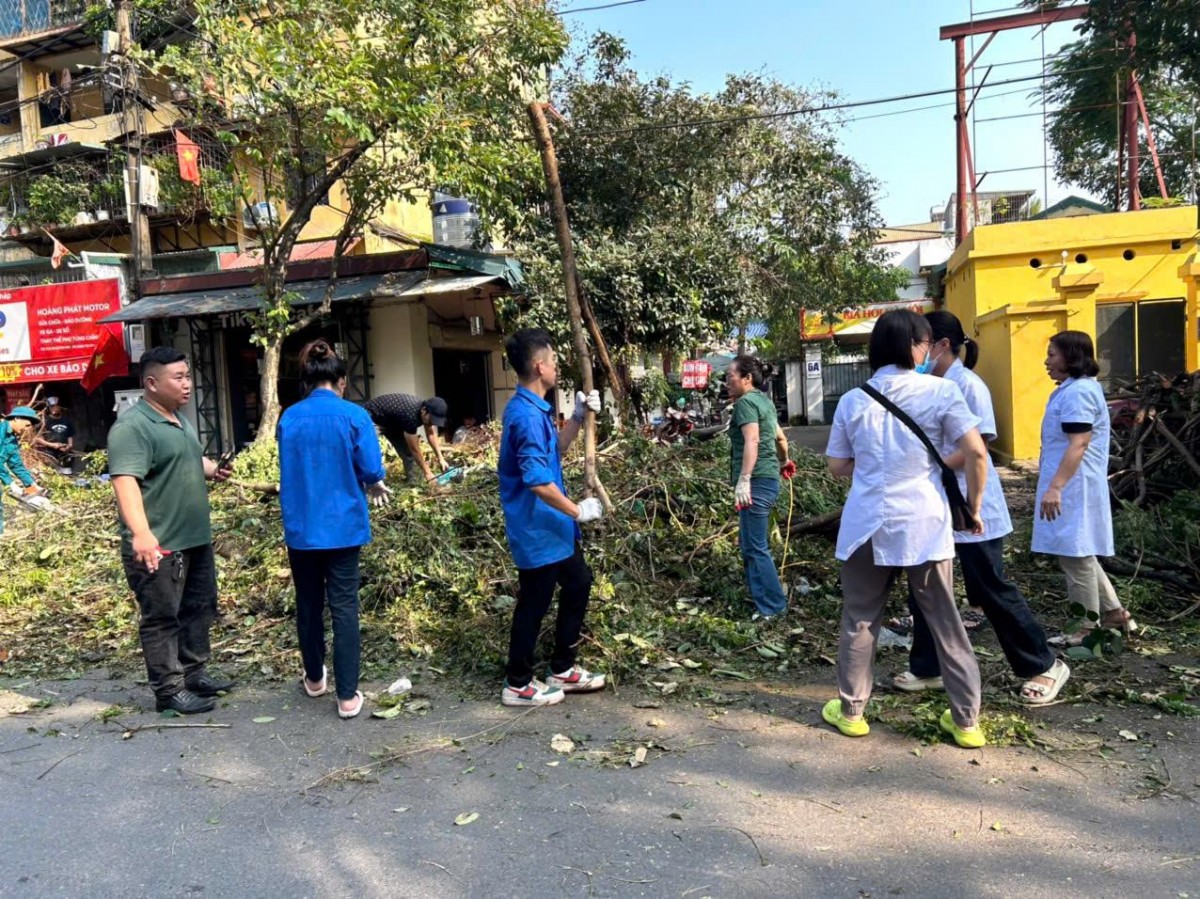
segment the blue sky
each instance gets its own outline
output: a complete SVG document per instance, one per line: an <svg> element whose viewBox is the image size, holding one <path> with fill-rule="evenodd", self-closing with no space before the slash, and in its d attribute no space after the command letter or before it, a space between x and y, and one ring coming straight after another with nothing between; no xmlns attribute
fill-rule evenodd
<svg viewBox="0 0 1200 899"><path fill-rule="evenodd" d="M728 72L762 71L790 84L834 89L845 100L858 101L954 87L953 43L938 40L939 26L971 19L971 0L646 0L633 5L566 16L576 38L601 29L623 36L632 51L634 65L646 74L664 73L704 91L718 90ZM879 181L879 205L886 221L894 225L925 221L931 206L946 202L955 185L953 94L942 96L847 111L852 120L839 132L845 151ZM1044 195L1041 103L1029 96L1035 82L983 89L975 111L976 171L988 171L980 190L1031 188ZM1029 29L999 34L980 59L979 68L995 65L988 82L1039 75L1042 50L1051 55L1076 36L1069 22L1045 30ZM973 0L976 17L1008 14L1017 0ZM1054 203L1072 191L1056 183L1049 173L1048 202ZM611 0L568 0L566 8L598 5ZM864 117L935 105L939 108L882 117ZM998 170L1028 166L1040 168L1004 174ZM1030 114L1034 116L994 121L984 119Z"/></svg>

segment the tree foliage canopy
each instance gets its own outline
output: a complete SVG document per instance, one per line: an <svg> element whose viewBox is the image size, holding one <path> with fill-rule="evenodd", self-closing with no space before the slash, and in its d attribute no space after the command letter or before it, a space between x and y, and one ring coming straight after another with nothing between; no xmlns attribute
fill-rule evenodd
<svg viewBox="0 0 1200 899"><path fill-rule="evenodd" d="M873 200L874 183L838 149L833 125L816 113L782 114L818 104L824 98L758 75L730 76L721 92L706 95L662 76L644 79L631 67L628 51L618 38L601 33L553 84L552 99L569 124L558 126L555 138L584 292L589 296L603 334L615 352L686 350L713 337L724 336L749 318L767 319L780 350L797 338L800 307L831 309L894 297L896 283L871 245L879 223ZM530 216L516 236L521 258L528 260L533 299L523 318L564 332L559 259L548 217ZM543 185L531 184L531 206L545 194Z"/></svg>
<svg viewBox="0 0 1200 899"><path fill-rule="evenodd" d="M243 0L193 0L195 15L177 40L142 50L142 62L190 90L197 99L194 125L214 129L231 147L247 204L265 201L278 210L257 222L264 257L263 302L255 336L265 349L262 390L265 410L260 433L272 434L278 352L284 338L306 321L292 311L284 270L296 240L335 184L343 184L347 196L339 249L391 200L423 201L433 187L472 198L483 212L486 227L512 227L538 159L522 123L527 92L545 82L545 71L559 59L568 41L561 24L544 3L520 0L272 0L265 4Z"/></svg>
<svg viewBox="0 0 1200 899"><path fill-rule="evenodd" d="M1126 94L1126 78L1131 68L1138 74L1169 194L1174 197L1189 196L1195 175L1194 131L1197 127L1196 108L1200 101L1200 0L1091 0L1089 15L1075 27L1080 36L1052 62L1044 96L1052 108L1048 138L1053 149L1057 177L1108 199L1117 209L1123 201L1117 186L1126 176L1118 171L1118 123L1124 101L1137 102ZM1143 127L1140 137L1141 150L1140 189L1144 198L1158 197L1159 191ZM1037 8L1060 5L1028 0L1025 5ZM1130 32L1136 33L1136 45L1128 46Z"/></svg>

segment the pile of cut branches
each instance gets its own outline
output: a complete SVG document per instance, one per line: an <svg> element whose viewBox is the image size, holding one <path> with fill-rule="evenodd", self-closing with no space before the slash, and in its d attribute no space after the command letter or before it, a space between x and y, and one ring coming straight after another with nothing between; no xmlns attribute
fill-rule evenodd
<svg viewBox="0 0 1200 899"><path fill-rule="evenodd" d="M1113 428L1110 464L1110 487L1115 498L1138 506L1153 505L1168 499L1180 491L1200 489L1200 372L1171 379L1156 375L1145 378L1129 388L1117 390L1110 401Z"/></svg>
<svg viewBox="0 0 1200 899"><path fill-rule="evenodd" d="M1160 375L1147 376L1130 387L1116 390L1109 401L1113 433L1109 480L1112 494L1120 505L1115 521L1118 555L1104 564L1116 573L1166 584L1170 592L1190 605L1174 617L1179 618L1200 608L1191 598L1200 593L1200 372L1171 379Z"/></svg>
<svg viewBox="0 0 1200 899"><path fill-rule="evenodd" d="M637 672L671 683L717 671L752 673L756 666L786 664L781 652L757 652L762 636L751 621L738 547L726 440L667 448L629 437L599 448L599 461L615 507L613 516L584 530L585 550L597 577L589 623L588 659L621 676ZM495 472L496 443L486 442L447 449L448 459L467 468L464 479L441 493L399 487L391 507L373 511L374 541L364 549L362 597L365 677L394 677L397 670L441 669L492 687L501 673L517 582L506 543ZM133 671L139 667L135 605L121 572L112 489L91 478L86 487L48 472L44 481L67 516L16 515L0 548L0 647L10 651L3 673L54 677L100 664ZM256 678L293 677L298 664L293 622L294 594L284 546L277 494L261 489L278 479L273 446L254 448L239 456L234 479L211 490L221 612L213 637L217 665ZM777 504L778 540L789 540L785 583L805 585L803 603L836 606L837 574L831 546L825 540L785 533L789 511L794 527L840 510L846 488L827 477L821 456L796 450L799 473ZM582 490L582 458L568 458L568 488L577 496ZM830 651L815 645L795 648L795 662Z"/></svg>

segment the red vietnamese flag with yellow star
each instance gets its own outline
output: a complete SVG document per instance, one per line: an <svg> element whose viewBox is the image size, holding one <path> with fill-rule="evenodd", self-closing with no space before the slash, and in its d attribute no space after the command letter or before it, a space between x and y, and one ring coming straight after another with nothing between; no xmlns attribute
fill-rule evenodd
<svg viewBox="0 0 1200 899"><path fill-rule="evenodd" d="M87 368L81 380L81 386L90 394L108 377L127 375L130 360L125 348L120 325L100 326L97 342Z"/></svg>
<svg viewBox="0 0 1200 899"><path fill-rule="evenodd" d="M201 177L199 165L199 147L195 142L179 130L173 130L176 146L181 180L200 186L201 182Z"/></svg>

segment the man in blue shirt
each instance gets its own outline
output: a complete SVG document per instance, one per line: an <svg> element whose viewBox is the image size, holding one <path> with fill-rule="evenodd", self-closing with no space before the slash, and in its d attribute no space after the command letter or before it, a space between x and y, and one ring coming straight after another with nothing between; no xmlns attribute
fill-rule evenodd
<svg viewBox="0 0 1200 899"><path fill-rule="evenodd" d="M588 409L600 411L599 392L577 393L574 413L560 433L544 396L557 385L557 360L549 334L542 329L524 329L513 334L506 343L506 355L518 377L519 387L504 411L499 464L500 493L509 545L519 576L519 594L513 617L502 704L512 706L550 705L562 701L566 692L588 692L604 689L605 675L591 673L576 664L576 654L593 582L592 572L583 558L578 523L597 520L604 514L600 500L591 497L577 504L567 497L563 481L561 456L578 434ZM545 683L534 678L534 655L542 623L557 587L561 586L553 655Z"/></svg>

